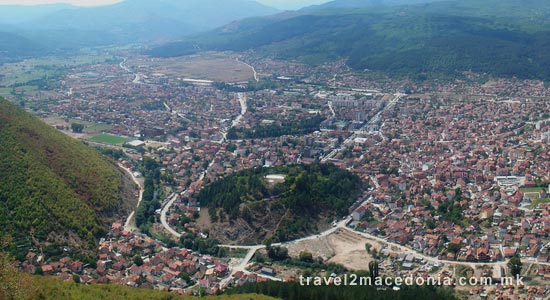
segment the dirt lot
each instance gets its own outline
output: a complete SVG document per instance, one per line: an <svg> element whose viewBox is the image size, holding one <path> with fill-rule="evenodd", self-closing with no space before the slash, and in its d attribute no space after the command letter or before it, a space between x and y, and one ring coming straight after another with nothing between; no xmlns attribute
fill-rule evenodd
<svg viewBox="0 0 550 300"><path fill-rule="evenodd" d="M370 242L373 250L380 251L382 246L379 243L368 240L361 236L346 230L332 234L326 237L322 237L314 240L303 241L288 245L289 255L293 257L298 257L300 252L305 250L312 253L314 258L321 257L329 262L341 264L350 269L357 270L368 270L368 263L372 260L372 256L365 250L365 244Z"/></svg>
<svg viewBox="0 0 550 300"><path fill-rule="evenodd" d="M328 238L329 242L337 254L328 261L331 262L341 264L347 268L353 270L368 270L368 263L374 258L366 251L365 246L366 242L372 244L372 249L376 249L376 251L380 251L381 245L375 242L367 240L366 238L346 230L344 230L339 233L332 234Z"/></svg>
<svg viewBox="0 0 550 300"><path fill-rule="evenodd" d="M253 79L253 72L251 68L242 63L235 60L236 59L223 54L211 53L196 55L155 60L152 64L154 72L176 77L184 78L200 79L227 82L236 82L247 81Z"/></svg>
<svg viewBox="0 0 550 300"><path fill-rule="evenodd" d="M328 241L328 237L323 237L313 240L302 241L295 243L289 244L288 247L289 255L292 257L299 257L300 252L305 251L310 252L314 258L321 257L326 260L334 256L334 251L332 247Z"/></svg>

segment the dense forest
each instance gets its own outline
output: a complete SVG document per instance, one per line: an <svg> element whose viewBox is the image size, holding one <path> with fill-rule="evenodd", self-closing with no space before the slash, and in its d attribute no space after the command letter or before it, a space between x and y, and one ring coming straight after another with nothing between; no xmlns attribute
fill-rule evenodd
<svg viewBox="0 0 550 300"><path fill-rule="evenodd" d="M364 184L359 177L345 170L340 169L332 164L321 164L317 163L309 165L297 165L269 168L258 168L246 170L230 175L225 178L207 186L194 196L202 205L207 207L212 219L216 222L225 214L230 221L240 217L249 223L253 222L255 211L262 209L264 205L256 205L266 200L272 211L286 211L287 218L279 224L274 239L281 241L297 237L302 232L314 229L316 221L320 215L330 216L334 218L344 216L347 212L348 207L356 200ZM269 174L282 174L286 176L285 181L273 185L269 184L264 177ZM262 226L262 224L256 224L252 227ZM246 207L241 209L241 203Z"/></svg>
<svg viewBox="0 0 550 300"><path fill-rule="evenodd" d="M201 49L242 51L253 50L261 55L290 60L297 59L307 63L317 64L336 59L345 58L349 66L357 70L374 70L387 72L393 75L404 75L420 80L432 77L457 77L464 71L487 73L495 76L550 80L550 33L547 20L550 15L550 6L547 2L507 0L503 1L468 1L450 1L419 5L354 9L328 9L308 11L292 15L282 15L276 18L249 19L190 39L153 49L150 53L156 56L174 56L191 53L191 45L199 45Z"/></svg>
<svg viewBox="0 0 550 300"><path fill-rule="evenodd" d="M229 290L228 294L251 293L256 293L263 294L287 300L346 300L350 299L357 300L409 300L413 299L432 300L453 300L457 299L454 295L452 290L442 288L423 286L422 287L416 286L403 287L398 291L387 289L379 290L372 286L337 286L333 285L311 286L302 286L297 282L286 283L270 281L263 283L251 283Z"/></svg>
<svg viewBox="0 0 550 300"><path fill-rule="evenodd" d="M5 100L0 100L0 235L10 237L13 241L6 250L20 258L31 248L50 256L62 255L65 250L82 254L92 254L97 247L97 239L106 233L109 218L121 208L122 197L120 192L123 176L114 163L94 150L75 140L66 136Z"/></svg>
<svg viewBox="0 0 550 300"><path fill-rule="evenodd" d="M325 119L323 116L317 115L315 117L307 119L301 119L294 122L286 122L282 124L259 125L249 129L245 128L238 128L233 127L228 130L227 138L231 139L241 139L258 138L277 137L285 135L299 135L308 134L320 130L320 125Z"/></svg>

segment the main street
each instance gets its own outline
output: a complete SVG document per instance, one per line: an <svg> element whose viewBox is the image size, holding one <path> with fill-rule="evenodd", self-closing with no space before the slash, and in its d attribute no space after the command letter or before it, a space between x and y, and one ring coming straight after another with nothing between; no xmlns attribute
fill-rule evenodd
<svg viewBox="0 0 550 300"><path fill-rule="evenodd" d="M370 126L375 124L379 122L382 114L395 106L399 101L405 94L396 93L393 99L389 101L389 103L374 116L364 125L360 129L355 131L345 140L342 143L339 147L334 149L321 159L322 162L325 162L333 158L341 151L345 149L350 146L359 135L360 134L365 133L366 129Z"/></svg>

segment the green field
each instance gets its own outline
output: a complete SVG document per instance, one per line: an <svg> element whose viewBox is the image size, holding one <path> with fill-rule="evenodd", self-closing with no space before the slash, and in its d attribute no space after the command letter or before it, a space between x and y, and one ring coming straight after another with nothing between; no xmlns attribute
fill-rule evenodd
<svg viewBox="0 0 550 300"><path fill-rule="evenodd" d="M532 203L528 206L531 208L534 208L538 206L538 204L545 203L550 203L550 198L534 198L536 199L532 199Z"/></svg>
<svg viewBox="0 0 550 300"><path fill-rule="evenodd" d="M107 144L116 145L121 145L125 143L130 141L130 139L122 137L106 134L100 134L102 135L93 136L90 140L95 142Z"/></svg>
<svg viewBox="0 0 550 300"><path fill-rule="evenodd" d="M27 59L23 61L12 63L6 63L0 67L0 75L5 76L2 80L4 85L9 87L15 84L24 84L35 81L51 79L56 78L61 75L64 69L81 66L102 63L115 58L111 55L96 53L83 53L82 55L78 55L66 57L58 57L56 56L48 57Z"/></svg>
<svg viewBox="0 0 550 300"><path fill-rule="evenodd" d="M541 191L547 189L543 187L524 187L519 189L524 193L537 193Z"/></svg>

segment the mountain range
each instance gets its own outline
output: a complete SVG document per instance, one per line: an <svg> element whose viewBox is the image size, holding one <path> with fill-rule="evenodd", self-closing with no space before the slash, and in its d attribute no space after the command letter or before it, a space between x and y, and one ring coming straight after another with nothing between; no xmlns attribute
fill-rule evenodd
<svg viewBox="0 0 550 300"><path fill-rule="evenodd" d="M131 43L154 43L165 42L207 30L213 29L239 19L255 16L264 16L276 13L279 11L251 0L188 0L184 1L174 0L127 0L116 4L94 7L76 7L68 5L10 6L0 6L0 15L4 16L0 22L3 26L0 30L0 36L7 42L0 44L0 53L5 56L22 54L13 51L7 39L13 38L15 44L18 40L27 39L35 43L42 52L93 46L130 44Z"/></svg>
<svg viewBox="0 0 550 300"><path fill-rule="evenodd" d="M464 71L471 71L506 77L550 79L550 3L540 0L521 1L517 0L485 1L468 0L458 1L416 1L375 1L337 0L314 9L310 8L297 12L265 17L242 20L191 38L152 49L149 53L154 56L174 56L194 53L197 49L242 51L253 50L261 55L316 64L335 59L346 59L349 66L359 70L376 70L423 79L428 77L453 76ZM402 3L417 3L414 5L398 5Z"/></svg>

